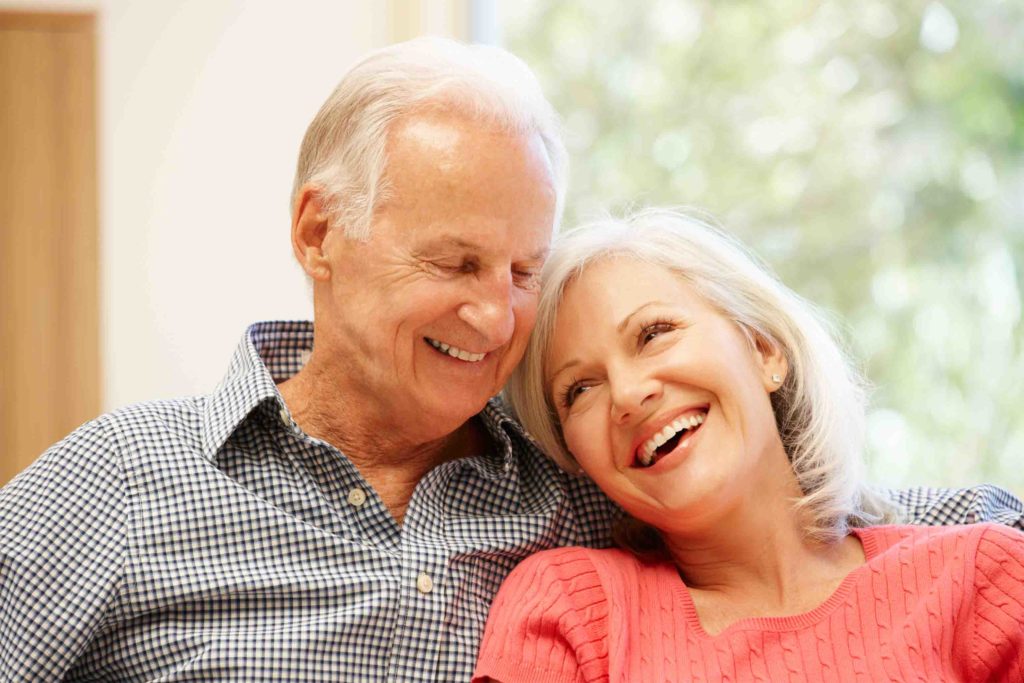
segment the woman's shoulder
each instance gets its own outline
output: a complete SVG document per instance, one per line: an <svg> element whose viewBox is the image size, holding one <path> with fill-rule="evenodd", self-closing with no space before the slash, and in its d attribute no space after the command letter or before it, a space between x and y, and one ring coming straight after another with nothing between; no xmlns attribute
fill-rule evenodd
<svg viewBox="0 0 1024 683"><path fill-rule="evenodd" d="M505 593L543 590L554 588L564 592L574 594L584 591L598 590L603 594L617 593L617 587L637 581L647 569L647 564L628 551L616 548L597 549L574 546L568 546L541 551L527 557L513 569L503 584L502 589Z"/></svg>
<svg viewBox="0 0 1024 683"><path fill-rule="evenodd" d="M572 578L584 573L592 573L611 568L617 568L628 571L636 566L640 562L632 553L618 548L604 548L598 549L579 546L566 546L539 551L525 558L513 571L511 576L519 574L552 574L568 578Z"/></svg>
<svg viewBox="0 0 1024 683"><path fill-rule="evenodd" d="M574 614L589 625L602 624L624 605L640 600L645 602L665 594L663 588L666 575L676 576L674 569L670 572L663 567L652 571L650 566L628 551L613 548L597 549L578 547L563 547L539 552L523 560L507 577L499 590L492 607L492 620L497 613L504 621L535 620L542 615L559 620L567 614Z"/></svg>

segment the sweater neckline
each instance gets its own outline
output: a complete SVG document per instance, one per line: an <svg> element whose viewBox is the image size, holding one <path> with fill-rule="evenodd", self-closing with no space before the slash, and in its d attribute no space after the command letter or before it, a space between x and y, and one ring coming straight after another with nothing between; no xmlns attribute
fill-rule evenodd
<svg viewBox="0 0 1024 683"><path fill-rule="evenodd" d="M663 568L667 572L666 580L671 581L677 599L683 608L686 621L688 626L698 638L710 640L726 637L735 632L752 630L777 632L809 628L832 614L843 602L856 583L863 572L868 571L869 564L879 551L876 537L867 529L851 529L851 533L860 540L865 556L865 563L855 568L843 578L840 584L826 600L813 609L799 614L773 617L750 617L737 620L715 635L708 634L704 629L689 589L681 578L674 564L668 562Z"/></svg>

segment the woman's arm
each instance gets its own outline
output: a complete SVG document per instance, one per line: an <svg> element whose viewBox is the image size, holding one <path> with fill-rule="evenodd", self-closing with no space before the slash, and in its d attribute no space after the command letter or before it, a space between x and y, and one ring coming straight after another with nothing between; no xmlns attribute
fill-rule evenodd
<svg viewBox="0 0 1024 683"><path fill-rule="evenodd" d="M986 525L976 549L975 592L971 627L973 638L969 668L973 680L1018 683L1024 680L1024 533L996 525Z"/></svg>
<svg viewBox="0 0 1024 683"><path fill-rule="evenodd" d="M562 548L537 554L524 561L507 578L493 603L483 639L473 682L480 683L490 680L506 683L571 683L607 680L607 604L596 573L584 549Z"/></svg>

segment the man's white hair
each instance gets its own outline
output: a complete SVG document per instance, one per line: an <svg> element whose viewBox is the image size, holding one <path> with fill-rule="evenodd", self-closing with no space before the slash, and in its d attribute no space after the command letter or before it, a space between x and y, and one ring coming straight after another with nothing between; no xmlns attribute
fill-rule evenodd
<svg viewBox="0 0 1024 683"><path fill-rule="evenodd" d="M291 197L293 213L301 189L309 183L316 187L332 226L342 226L350 238L368 239L374 210L387 199L389 189L385 183L386 145L389 128L399 117L417 110L453 111L511 134L537 134L541 139L551 167L556 193L555 229L562 215L567 181L567 155L557 114L545 97L534 75L521 59L498 47L464 44L442 38L424 37L382 48L368 55L346 74L310 124L303 139Z"/></svg>
<svg viewBox="0 0 1024 683"><path fill-rule="evenodd" d="M625 256L670 269L697 291L711 305L738 326L752 345L761 342L783 351L789 370L780 388L771 395L777 426L803 496L795 504L809 513L806 534L824 542L845 537L849 527L895 520L895 507L865 484L861 451L865 434L865 383L836 340L825 317L815 307L784 285L760 260L731 235L696 218L672 210L648 209L620 220L607 218L560 235L544 268L536 325L523 360L506 384L505 397L529 433L562 466L576 468L563 440L547 379L546 357L564 290L591 264L602 259Z"/></svg>

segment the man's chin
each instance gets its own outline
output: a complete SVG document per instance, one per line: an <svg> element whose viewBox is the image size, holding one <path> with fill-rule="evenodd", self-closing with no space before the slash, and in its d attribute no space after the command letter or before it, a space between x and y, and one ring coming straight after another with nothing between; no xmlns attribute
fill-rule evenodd
<svg viewBox="0 0 1024 683"><path fill-rule="evenodd" d="M470 395L459 396L453 392L444 393L443 398L435 397L428 401L421 402L419 408L416 412L416 421L431 431L436 432L439 438L453 432L482 411L493 394L481 394L478 389Z"/></svg>

